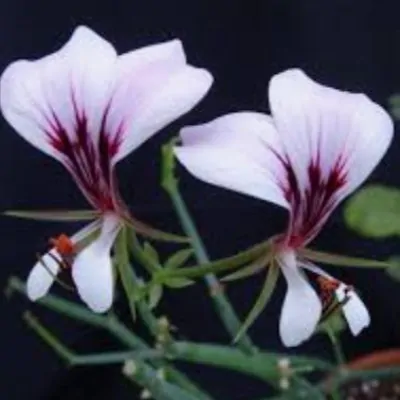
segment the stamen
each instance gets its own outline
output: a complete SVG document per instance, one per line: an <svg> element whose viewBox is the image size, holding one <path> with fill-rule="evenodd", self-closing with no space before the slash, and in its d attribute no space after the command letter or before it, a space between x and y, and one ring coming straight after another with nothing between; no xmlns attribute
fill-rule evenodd
<svg viewBox="0 0 400 400"><path fill-rule="evenodd" d="M71 256L75 255L75 246L70 238L65 234L61 234L56 238L50 238L49 240L49 244L54 247L61 256Z"/></svg>
<svg viewBox="0 0 400 400"><path fill-rule="evenodd" d="M51 270L46 264L43 258L40 254L36 254L37 259L40 263L53 278L55 282L59 284L65 289L71 291L75 291L75 289L71 286L61 280L58 276L54 274ZM50 253L47 254L54 260L62 267L62 261L58 260L55 256Z"/></svg>
<svg viewBox="0 0 400 400"><path fill-rule="evenodd" d="M333 301L335 301L335 292L338 288L340 286L340 282L334 279L329 278L321 276L320 275L317 279L317 283L319 284L320 290L320 297L323 305L323 309L325 310L329 308Z"/></svg>
<svg viewBox="0 0 400 400"><path fill-rule="evenodd" d="M320 296L322 303L323 307L323 311L321 321L325 321L331 316L342 308L350 299L349 293L354 289L350 286L346 286L344 290L345 296L342 301L338 301L336 297L336 291L343 283L335 279L322 276L319 276L317 279L320 289Z"/></svg>

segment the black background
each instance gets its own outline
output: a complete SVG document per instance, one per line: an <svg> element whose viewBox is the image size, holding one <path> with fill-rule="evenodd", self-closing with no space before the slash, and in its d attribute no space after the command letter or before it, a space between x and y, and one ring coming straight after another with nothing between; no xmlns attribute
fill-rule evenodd
<svg viewBox="0 0 400 400"><path fill-rule="evenodd" d="M176 0L63 1L2 0L0 7L0 69L18 58L37 58L54 51L66 41L77 24L86 24L112 42L121 53L140 46L177 37L182 39L191 64L209 69L216 79L210 95L192 112L147 143L121 163L118 169L123 195L138 217L159 227L174 230L178 228L167 199L158 186L158 159L160 145L184 124L205 121L226 112L247 109L268 111L266 89L269 77L288 67L299 66L320 82L343 89L364 92L385 107L389 95L400 90L400 42L399 7L396 0L295 0L222 0L204 1ZM104 349L112 345L103 334L46 313L17 296L8 301L1 299L0 399L94 399L135 398L126 394L127 384L121 379L117 368L65 371L56 357L26 328L20 317L26 307L32 308L71 345L80 350ZM283 229L286 213L269 204L212 187L195 180L180 169L183 192L213 257L228 255ZM85 208L85 201L62 166L26 143L2 119L0 130L0 209ZM352 356L375 349L398 346L400 339L400 287L380 272L342 270L333 272L359 288L372 313L372 326L355 340L346 334L344 338L347 353ZM47 238L61 231L74 232L77 226L13 220L4 217L0 221L1 254L1 286L5 286L9 274L26 276L34 260L34 254L45 249ZM199 341L227 342L228 338L213 312L204 287L200 283L197 287L168 294L162 308L180 328L179 336ZM375 242L359 238L345 229L339 208L313 245L321 249L372 257L385 257L397 251L397 241ZM249 399L266 393L264 386L229 373L191 367L192 372L210 389L217 399ZM285 283L281 281L273 300L250 331L260 347L282 350L277 331L277 319ZM396 136L389 153L370 179L395 185L399 183L399 142ZM242 315L248 310L260 284L259 278L229 286L227 291ZM316 338L294 352L308 352L329 357L329 348L324 338Z"/></svg>

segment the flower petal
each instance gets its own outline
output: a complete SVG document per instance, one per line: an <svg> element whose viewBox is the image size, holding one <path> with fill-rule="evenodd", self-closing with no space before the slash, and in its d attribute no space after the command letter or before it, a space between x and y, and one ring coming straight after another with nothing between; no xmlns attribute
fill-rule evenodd
<svg viewBox="0 0 400 400"><path fill-rule="evenodd" d="M103 217L103 223L101 232L99 237L78 254L72 266L72 277L82 300L94 311L99 313L107 311L112 304L113 298L113 278L112 263L110 253L112 245L121 226L121 220L116 216L112 214L108 214Z"/></svg>
<svg viewBox="0 0 400 400"><path fill-rule="evenodd" d="M371 321L370 315L367 308L361 299L354 290L343 284L336 290L336 294L339 301L344 301L347 297L348 299L342 307L344 315L348 323L350 329L353 335L356 336L365 328L369 326Z"/></svg>
<svg viewBox="0 0 400 400"><path fill-rule="evenodd" d="M53 248L46 254L42 256L42 260L37 262L32 269L27 280L27 293L28 297L31 301L35 301L47 294L56 277L60 270L60 266L57 260L61 260L60 254ZM75 244L94 232L99 226L99 221L97 220L86 226L71 237L71 241Z"/></svg>
<svg viewBox="0 0 400 400"><path fill-rule="evenodd" d="M346 179L345 187L341 190L341 198L348 194L361 184L372 171L383 156L392 140L393 132L393 124L388 114L377 104L364 95L337 90L316 83L300 70L292 69L274 76L271 80L269 88L269 96L272 113L283 142L287 155L294 170L300 186L304 189L310 186L309 166L311 162L315 162L320 169L322 180L327 181L334 170L343 164L342 169Z"/></svg>
<svg viewBox="0 0 400 400"><path fill-rule="evenodd" d="M31 301L35 301L47 294L55 279L60 270L60 266L56 259L59 260L61 259L60 255L53 248L51 251L43 256L41 261L38 261L31 270L27 280L27 284L26 288L28 297Z"/></svg>
<svg viewBox="0 0 400 400"><path fill-rule="evenodd" d="M320 300L312 287L303 275L297 265L294 252L287 251L279 254L277 260L287 281L287 290L282 309L280 320L280 336L285 346L289 347L296 346L300 344L311 337L317 325L321 315L322 309L322 305Z"/></svg>
<svg viewBox="0 0 400 400"><path fill-rule="evenodd" d="M274 76L271 80L269 88L269 98L274 121L280 134L287 160L288 176L287 189L292 207L291 234L300 238L304 244L313 238L329 215L338 203L364 181L385 153L393 137L393 125L387 113L379 106L363 95L346 92L323 86L308 78L302 71L293 69Z"/></svg>
<svg viewBox="0 0 400 400"><path fill-rule="evenodd" d="M211 87L213 79L210 73L203 69L195 68L187 64L185 54L181 43L178 39L165 43L146 47L121 56L118 61L117 82L107 121L107 130L111 132L117 132L119 126L123 125L125 133L122 135L120 147L115 159L116 162L138 147L152 135L179 117L192 109L205 95Z"/></svg>
<svg viewBox="0 0 400 400"><path fill-rule="evenodd" d="M239 112L220 117L206 124L183 128L180 134L184 146L175 147L175 153L180 162L196 177L206 182L258 198L275 203L284 207L289 207L279 186L279 179L284 177L285 170L275 154L280 152L278 134L268 116L252 112Z"/></svg>
<svg viewBox="0 0 400 400"><path fill-rule="evenodd" d="M11 64L2 75L0 83L0 102L3 113L7 121L29 142L39 149L65 163L65 158L60 151L63 140L60 136L61 132L74 143L79 134L98 134L106 105L109 100L112 80L117 55L113 47L102 38L86 27L79 27L75 31L69 41L58 51L44 58L34 61L18 61ZM85 120L87 127L85 131L77 129L77 119Z"/></svg>

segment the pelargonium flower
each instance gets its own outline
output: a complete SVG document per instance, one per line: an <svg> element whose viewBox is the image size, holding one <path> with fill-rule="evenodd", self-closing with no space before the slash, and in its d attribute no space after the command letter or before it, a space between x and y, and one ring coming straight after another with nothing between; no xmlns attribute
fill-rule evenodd
<svg viewBox="0 0 400 400"><path fill-rule="evenodd" d="M99 237L76 254L71 265L73 279L82 300L95 311L102 312L108 309L112 303L113 293L113 276L110 252L113 243L124 219L130 217L118 193L118 187L114 172L117 163L162 128L194 107L204 96L212 84L212 77L206 70L195 68L187 64L183 47L179 39L142 48L118 56L113 46L88 28L79 26L70 39L59 51L35 61L18 61L11 64L2 75L0 85L1 109L6 119L23 138L40 150L62 163L68 170L86 198L99 214L99 219L71 237L72 245L81 241L96 230L100 230ZM36 264L28 277L27 290L29 296L33 301L46 294L60 269L61 256L59 247L55 247Z"/></svg>
<svg viewBox="0 0 400 400"><path fill-rule="evenodd" d="M320 85L309 78L300 70L292 69L274 76L269 83L269 99L272 116L254 112L239 112L223 116L205 124L184 128L181 132L182 145L175 148L177 158L194 176L206 182L274 203L289 210L289 222L285 233L274 239L274 257L287 281L287 289L280 318L280 333L283 343L288 346L298 345L311 336L320 320L324 305L302 271L306 269L320 276L319 281L325 290L334 290L352 332L355 336L370 323L370 317L367 309L355 291L349 286L336 280L301 255L301 250L315 238L329 216L338 204L365 180L385 153L392 139L393 127L391 119L383 109L365 96L337 90Z"/></svg>

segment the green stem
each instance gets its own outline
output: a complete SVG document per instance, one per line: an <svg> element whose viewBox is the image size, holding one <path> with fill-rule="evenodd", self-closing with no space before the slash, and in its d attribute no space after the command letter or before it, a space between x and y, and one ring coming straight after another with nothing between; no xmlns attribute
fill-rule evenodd
<svg viewBox="0 0 400 400"><path fill-rule="evenodd" d="M331 328L327 327L326 330L327 335L329 338L331 342L335 356L337 362L339 366L339 367L345 364L345 358L341 345L339 338Z"/></svg>
<svg viewBox="0 0 400 400"><path fill-rule="evenodd" d="M29 312L25 312L23 317L28 326L35 331L35 332L50 348L71 366L84 365L97 365L117 363L123 362L129 359L148 360L163 357L160 351L149 349L133 351L108 352L104 353L80 355L71 350L67 347L47 328L34 316Z"/></svg>
<svg viewBox="0 0 400 400"><path fill-rule="evenodd" d="M58 355L71 366L86 365L94 365L116 363L124 361L128 358L136 367L134 372L128 376L137 383L150 391L154 398L161 400L198 400L199 398L187 391L166 381L160 377L156 370L144 363L143 359L154 356L155 351L149 352L129 352L130 354L111 353L88 355L78 355L63 344L45 327L30 313L25 313L24 318L27 323L44 342ZM158 358L161 353L157 352Z"/></svg>
<svg viewBox="0 0 400 400"><path fill-rule="evenodd" d="M125 375L130 379L142 386L145 386L148 390L153 398L157 400L198 400L203 398L193 394L188 391L170 383L160 377L157 373L144 363L140 363L134 362L132 369L132 373L125 372Z"/></svg>
<svg viewBox="0 0 400 400"><path fill-rule="evenodd" d="M118 265L121 278L125 291L127 297L128 297L131 309L135 309L137 305L141 317L151 333L155 336L157 336L159 331L158 319L153 315L147 304L141 299L136 300L136 294L139 287L138 280L134 270L130 265L128 241L127 231L127 227L123 227L120 232L116 241L116 255L118 259L117 263Z"/></svg>
<svg viewBox="0 0 400 400"><path fill-rule="evenodd" d="M293 356L289 356L284 354L268 353L259 352L251 355L247 354L240 350L227 346L208 344L184 342L175 342L166 347L167 355L174 359L195 363L199 363L229 369L259 378L269 383L275 387L281 373L278 362L284 358L288 358L292 369L298 373L302 370L307 373L318 370L332 370L332 365L320 360L307 357Z"/></svg>
<svg viewBox="0 0 400 400"><path fill-rule="evenodd" d="M130 311L133 323L136 319L136 293L138 293L138 289L137 280L134 271L131 267L129 261L129 257L127 251L126 228L122 227L121 231L119 233L115 243L115 252L116 264L121 282L124 289L125 294L128 301Z"/></svg>
<svg viewBox="0 0 400 400"><path fill-rule="evenodd" d="M206 264L210 262L203 243L199 235L187 208L180 194L175 180L164 182L164 187L170 197L183 229L186 235L191 238L191 244L195 253L196 258L199 264ZM209 288L216 310L230 335L234 339L241 328L241 323L229 301L223 292L220 283L213 274L209 273L204 278ZM248 335L244 334L237 343L238 347L248 353L254 353L256 349Z"/></svg>
<svg viewBox="0 0 400 400"><path fill-rule="evenodd" d="M107 316L93 313L86 308L56 296L48 294L47 296L38 300L38 304L74 320L77 320L92 326L106 330L118 340L129 348L137 350L149 350L151 349L146 342L136 335L118 320L116 316L112 315ZM148 362L155 367L165 369L169 381L197 395L199 400L211 400L210 396L201 389L185 375L171 365L162 360L153 359ZM7 291L10 294L15 291L25 296L26 294L25 284L15 277L11 277L8 284Z"/></svg>

